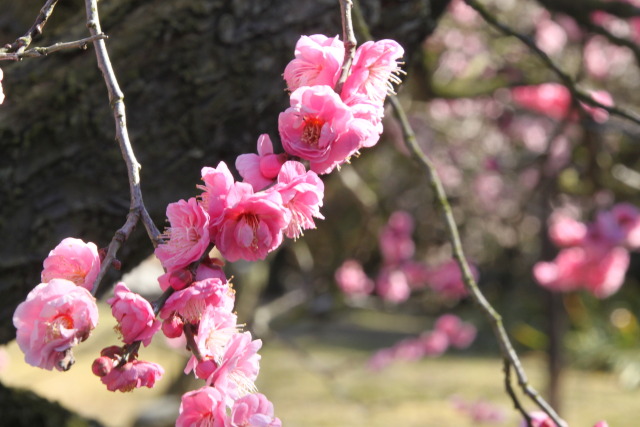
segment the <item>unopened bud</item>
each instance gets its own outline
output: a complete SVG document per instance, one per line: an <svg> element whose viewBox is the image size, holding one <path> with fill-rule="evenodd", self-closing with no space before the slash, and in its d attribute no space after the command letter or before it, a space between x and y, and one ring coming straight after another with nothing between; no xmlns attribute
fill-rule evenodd
<svg viewBox="0 0 640 427"><path fill-rule="evenodd" d="M99 377L103 377L109 373L113 367L114 360L106 356L102 356L96 359L95 359L92 365L92 371L95 375Z"/></svg>

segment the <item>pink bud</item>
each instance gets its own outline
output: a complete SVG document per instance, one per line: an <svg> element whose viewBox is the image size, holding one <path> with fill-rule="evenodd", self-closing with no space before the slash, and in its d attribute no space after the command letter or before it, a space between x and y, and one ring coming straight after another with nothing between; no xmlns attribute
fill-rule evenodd
<svg viewBox="0 0 640 427"><path fill-rule="evenodd" d="M92 371L96 376L103 377L109 373L113 367L114 360L106 356L102 356L96 359L95 359L92 365Z"/></svg>
<svg viewBox="0 0 640 427"><path fill-rule="evenodd" d="M184 322L179 316L174 315L162 322L162 330L164 334L167 338L176 338L182 335Z"/></svg>

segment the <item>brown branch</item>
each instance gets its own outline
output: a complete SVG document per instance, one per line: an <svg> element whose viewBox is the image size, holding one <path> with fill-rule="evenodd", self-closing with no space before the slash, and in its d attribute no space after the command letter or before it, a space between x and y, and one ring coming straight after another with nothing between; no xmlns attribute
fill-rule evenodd
<svg viewBox="0 0 640 427"><path fill-rule="evenodd" d="M521 404L516 394L511 383L511 364L509 360L505 358L503 361L503 366L504 376L505 388L508 394L511 398L514 404L514 406L522 415L525 420L526 420L527 426L531 426L531 417L525 408Z"/></svg>
<svg viewBox="0 0 640 427"><path fill-rule="evenodd" d="M25 58L31 58L42 57L60 50L69 49L86 49L88 44L96 40L109 38L103 32L90 37L70 42L62 42L46 47L36 47L21 51L22 52L8 52L10 53L0 52L0 60L12 60L16 61Z"/></svg>
<svg viewBox="0 0 640 427"><path fill-rule="evenodd" d="M640 125L640 116L633 112L628 111L615 107L605 105L595 100L587 93L577 88L573 79L565 72L541 49L537 45L531 38L512 29L498 20L490 13L476 0L464 0L467 4L479 13L486 22L506 35L517 38L542 60L545 65L553 71L568 89L574 99L605 110L611 114L619 116Z"/></svg>
<svg viewBox="0 0 640 427"><path fill-rule="evenodd" d="M98 287L101 280L114 259L119 249L130 235L138 221L142 218L146 231L154 245L158 243L160 234L150 217L143 202L139 176L140 166L135 156L127 131L124 95L119 86L107 51L105 42L103 38L96 38L93 42L96 53L98 66L102 73L108 93L110 104L113 110L115 124L116 136L124 160L126 164L130 190L130 210L125 225L117 231L110 245L99 276L94 285L94 292ZM102 34L97 7L97 0L85 0L87 23L90 32L93 37Z"/></svg>
<svg viewBox="0 0 640 427"><path fill-rule="evenodd" d="M26 50L33 40L35 36L42 34L43 29L52 13L58 1L59 0L47 0L46 4L41 8L40 12L31 28L25 34L10 45L5 46L4 51L9 52L21 53Z"/></svg>
<svg viewBox="0 0 640 427"><path fill-rule="evenodd" d="M351 13L353 5L352 0L339 0L341 10L343 34L343 39L345 50L344 58L340 76L336 84L334 89L336 93L340 94L343 86L349 74L354 57L357 44L353 28Z"/></svg>

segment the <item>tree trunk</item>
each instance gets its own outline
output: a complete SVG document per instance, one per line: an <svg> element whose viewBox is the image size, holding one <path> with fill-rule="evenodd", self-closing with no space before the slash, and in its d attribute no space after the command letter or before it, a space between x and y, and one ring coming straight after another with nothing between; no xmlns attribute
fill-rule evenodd
<svg viewBox="0 0 640 427"><path fill-rule="evenodd" d="M222 159L232 166L238 153L253 152L260 133L268 133L277 141L277 115L289 105L281 75L301 34L339 34L341 29L338 0L183 0L170 2L149 0L113 0L99 2L103 29L110 37L107 44L126 101L130 136L139 161L143 166L141 176L146 205L160 229L164 226L166 204L195 194L202 166L215 166ZM0 110L0 234L5 242L0 248L0 344L8 341L16 335L11 320L15 307L38 282L44 257L62 238L72 236L106 246L117 229L124 223L129 205L127 174L114 137L114 126L106 91L91 48L87 51L64 51L46 58L1 64L5 73L4 86L7 97ZM406 60L433 29L448 0L412 0L406 1L360 0L375 38L396 38L407 50ZM83 2L79 0L61 1L37 46L87 37ZM2 43L10 43L28 29L45 0L0 0L0 31L7 39ZM153 251L141 226L120 252L125 272Z"/></svg>

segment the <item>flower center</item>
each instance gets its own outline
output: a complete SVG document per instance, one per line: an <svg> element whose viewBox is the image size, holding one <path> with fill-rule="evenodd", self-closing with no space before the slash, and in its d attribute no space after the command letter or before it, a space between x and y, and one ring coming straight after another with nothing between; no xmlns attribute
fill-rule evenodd
<svg viewBox="0 0 640 427"><path fill-rule="evenodd" d="M318 145L319 140L321 133L322 127L325 122L318 118L313 117L305 119L305 126L301 138L302 142L306 144L314 147Z"/></svg>
<svg viewBox="0 0 640 427"><path fill-rule="evenodd" d="M49 341L58 339L62 337L62 328L67 329L72 329L74 324L73 319L69 315L65 314L60 314L51 321L48 326L47 333L47 340Z"/></svg>

